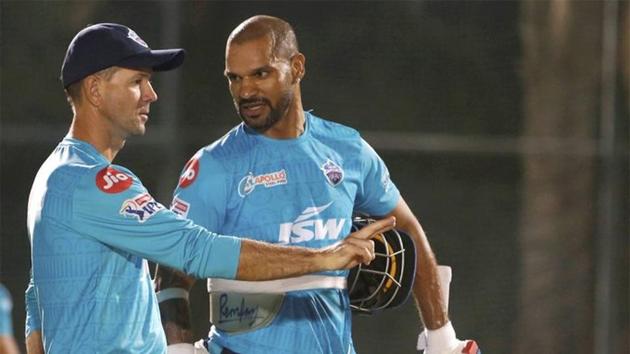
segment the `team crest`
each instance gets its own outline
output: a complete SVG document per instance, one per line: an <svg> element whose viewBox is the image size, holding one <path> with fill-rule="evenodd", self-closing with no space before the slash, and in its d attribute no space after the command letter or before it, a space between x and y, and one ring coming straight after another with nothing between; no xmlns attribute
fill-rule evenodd
<svg viewBox="0 0 630 354"><path fill-rule="evenodd" d="M140 38L137 34L137 33L130 29L127 37L131 39L135 42L141 45L146 48L149 48L146 42Z"/></svg>
<svg viewBox="0 0 630 354"><path fill-rule="evenodd" d="M159 211L165 208L161 204L155 201L151 195L147 193L143 193L131 199L128 199L124 201L120 210L120 214L126 216L134 217L141 223L143 223Z"/></svg>
<svg viewBox="0 0 630 354"><path fill-rule="evenodd" d="M241 197L244 197L252 192L258 185L262 185L268 188L273 187L279 185L287 184L288 181L286 172L283 168L282 170L264 174L259 175L255 175L251 172L240 180L238 187L238 192Z"/></svg>
<svg viewBox="0 0 630 354"><path fill-rule="evenodd" d="M331 186L335 187L340 184L343 180L344 176L344 172L342 168L334 162L329 159L321 167L321 169L328 182Z"/></svg>

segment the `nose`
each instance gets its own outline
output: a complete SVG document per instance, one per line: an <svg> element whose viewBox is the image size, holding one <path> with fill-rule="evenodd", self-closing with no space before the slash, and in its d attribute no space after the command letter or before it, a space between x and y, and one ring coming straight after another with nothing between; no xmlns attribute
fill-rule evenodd
<svg viewBox="0 0 630 354"><path fill-rule="evenodd" d="M146 102L153 102L157 101L158 97L157 93L156 92L149 81L147 81L145 89L143 91L143 100Z"/></svg>
<svg viewBox="0 0 630 354"><path fill-rule="evenodd" d="M241 81L240 86L238 92L238 96L243 99L247 99L255 96L258 92L258 88L256 84L255 80L249 77L244 77Z"/></svg>

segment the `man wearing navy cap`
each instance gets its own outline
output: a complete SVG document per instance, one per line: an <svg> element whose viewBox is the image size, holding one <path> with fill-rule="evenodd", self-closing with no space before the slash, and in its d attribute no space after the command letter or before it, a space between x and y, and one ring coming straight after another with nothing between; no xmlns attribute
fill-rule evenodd
<svg viewBox="0 0 630 354"><path fill-rule="evenodd" d="M174 69L183 63L185 52L181 49L153 50L132 30L122 25L104 23L88 27L79 32L69 45L62 67L61 79L74 115L69 131L41 167L34 180L29 199L27 225L31 244L32 274L27 293L27 313L26 334L29 353L166 353L166 343L161 326L158 306L147 269L147 259L179 269L192 276L250 280L274 279L318 271L352 267L360 262L369 263L374 257L374 246L369 237L393 226L395 218L385 219L349 236L349 240L319 251L296 247L280 247L213 233L166 209L151 196L138 178L128 169L111 163L129 136L144 134L152 103L158 99L149 81L154 72Z"/></svg>

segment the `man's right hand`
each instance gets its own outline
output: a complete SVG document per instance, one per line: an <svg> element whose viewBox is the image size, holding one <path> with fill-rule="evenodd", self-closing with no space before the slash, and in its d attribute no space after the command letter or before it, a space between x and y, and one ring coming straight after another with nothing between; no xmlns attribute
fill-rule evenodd
<svg viewBox="0 0 630 354"><path fill-rule="evenodd" d="M375 257L373 237L394 228L396 223L395 217L387 217L376 221L350 234L343 240L328 247L321 249L322 256L324 257L325 270L349 269L354 267L361 263L368 265Z"/></svg>
<svg viewBox="0 0 630 354"><path fill-rule="evenodd" d="M360 263L370 263L374 258L374 242L370 239L379 234L395 227L395 217L389 217L373 223L347 236L344 240L322 249L318 249L271 244L245 238L241 240L241 250L238 268L235 279L251 281L269 280L299 276L323 271L352 268Z"/></svg>
<svg viewBox="0 0 630 354"><path fill-rule="evenodd" d="M417 350L423 350L425 354L481 354L481 351L474 340L461 340L457 339L452 323L449 321L447 324L440 328L435 330L430 330L426 329L418 335Z"/></svg>

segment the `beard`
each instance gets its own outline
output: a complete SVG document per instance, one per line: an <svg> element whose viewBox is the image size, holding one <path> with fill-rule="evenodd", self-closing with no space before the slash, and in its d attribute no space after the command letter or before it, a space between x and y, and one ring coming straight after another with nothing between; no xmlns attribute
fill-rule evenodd
<svg viewBox="0 0 630 354"><path fill-rule="evenodd" d="M261 97L254 97L246 99L242 99L234 101L237 112L245 124L250 128L262 134L271 128L285 116L292 101L294 96L292 90L286 90L282 95L276 106L273 106L267 98ZM253 104L259 104L266 105L269 109L269 113L265 116L261 115L253 117L248 116L243 113L244 105L251 105Z"/></svg>

